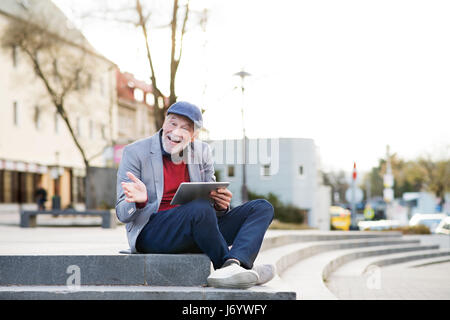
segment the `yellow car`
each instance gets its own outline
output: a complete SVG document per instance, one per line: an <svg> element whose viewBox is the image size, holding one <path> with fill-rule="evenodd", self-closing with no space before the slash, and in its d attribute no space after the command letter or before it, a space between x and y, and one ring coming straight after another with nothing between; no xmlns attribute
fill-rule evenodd
<svg viewBox="0 0 450 320"><path fill-rule="evenodd" d="M330 209L330 214L331 224L335 229L344 230L349 230L351 223L351 214L350 210L337 206L331 206Z"/></svg>

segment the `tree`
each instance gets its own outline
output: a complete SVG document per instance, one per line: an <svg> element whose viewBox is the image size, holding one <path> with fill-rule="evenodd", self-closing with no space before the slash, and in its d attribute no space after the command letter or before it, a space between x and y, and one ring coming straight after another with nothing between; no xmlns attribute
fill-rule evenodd
<svg viewBox="0 0 450 320"><path fill-rule="evenodd" d="M54 19L43 12L38 13L27 10L26 19L12 18L0 39L3 48L14 48L24 53L34 70L35 74L44 86L46 94L56 111L60 115L64 122L76 147L80 153L86 169L85 190L89 190L90 183L89 174L91 161L98 156L98 152L88 158L87 148L83 146L74 129L69 108L67 106L67 101L72 95L82 93L89 85L92 80L89 70L93 69L93 64L88 57L91 53L84 38L79 33L79 38L68 41L63 33L66 31L57 26L50 24ZM86 196L86 208L90 205L88 200L89 196Z"/></svg>
<svg viewBox="0 0 450 320"><path fill-rule="evenodd" d="M337 202L343 203L346 201L345 198L345 193L348 188L349 188L349 184L346 179L344 170L340 170L339 172L324 172L322 173L324 186L325 185L331 186L332 190L332 198L333 196L332 203L336 205L335 201L336 202L334 198L335 193L337 193L339 197L339 201Z"/></svg>
<svg viewBox="0 0 450 320"><path fill-rule="evenodd" d="M435 196L441 200L441 205L443 205L445 201L445 193L450 191L450 160L444 160L434 161L428 156L419 158L417 162L420 169L423 175L423 186L427 191L432 192Z"/></svg>
<svg viewBox="0 0 450 320"><path fill-rule="evenodd" d="M370 172L369 172L364 175L362 185L360 186L363 190L367 196L368 192L367 188L367 184L370 184L370 191L371 197L383 196L383 187L384 189L382 176L380 173L380 167L373 167Z"/></svg>
<svg viewBox="0 0 450 320"><path fill-rule="evenodd" d="M400 158L395 153L390 156L391 166L394 178L394 191L395 197L401 197L406 192L416 192L425 191L432 192L436 197L441 199L441 204L445 203L444 197L446 192L450 192L450 160L434 160L428 155L420 157L415 160L406 161ZM383 176L386 172L386 159L380 159L378 167L373 167L371 171L364 178L364 182L361 187L365 190L367 179L370 179L371 189L372 195L383 196Z"/></svg>
<svg viewBox="0 0 450 320"><path fill-rule="evenodd" d="M177 0L173 0L173 4L169 23L161 22L163 14L158 11L158 15L153 13L158 10L151 7L151 3L144 0L135 0L132 6L126 1L124 5L117 7L108 7L109 3L103 3L99 9L95 9L88 13L84 13L82 16L88 19L99 19L114 22L130 24L139 29L142 33L148 62L150 71L150 79L153 88L152 93L155 103L154 113L155 127L158 128L162 127L168 107L177 101L176 86L176 82L177 74L183 54L183 49L184 37L188 29L188 21L192 20L193 13L200 17L198 24L204 27L206 24L208 11L195 12L190 9L190 0L181 1ZM157 47L152 40L152 31L163 28L170 28L170 57L169 64L170 68L169 73L169 94L164 94L157 77L157 66L154 60L154 51Z"/></svg>

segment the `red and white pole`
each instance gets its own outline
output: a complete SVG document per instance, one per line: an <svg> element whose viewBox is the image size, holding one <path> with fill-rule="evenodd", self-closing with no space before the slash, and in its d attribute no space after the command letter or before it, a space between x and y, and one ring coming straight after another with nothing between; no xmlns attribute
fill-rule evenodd
<svg viewBox="0 0 450 320"><path fill-rule="evenodd" d="M356 225L356 181L357 175L356 166L356 162L354 162L352 177L351 190L351 228L352 230L356 230L358 229Z"/></svg>

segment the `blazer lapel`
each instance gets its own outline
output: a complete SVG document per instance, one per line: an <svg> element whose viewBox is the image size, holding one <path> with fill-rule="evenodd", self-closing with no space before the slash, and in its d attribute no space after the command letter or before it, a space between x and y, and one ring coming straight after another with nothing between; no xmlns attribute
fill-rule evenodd
<svg viewBox="0 0 450 320"><path fill-rule="evenodd" d="M151 156L150 157L154 180L157 197L158 205L159 205L162 199L164 185L163 166L162 155L161 148L159 140L159 131L153 136L150 150Z"/></svg>

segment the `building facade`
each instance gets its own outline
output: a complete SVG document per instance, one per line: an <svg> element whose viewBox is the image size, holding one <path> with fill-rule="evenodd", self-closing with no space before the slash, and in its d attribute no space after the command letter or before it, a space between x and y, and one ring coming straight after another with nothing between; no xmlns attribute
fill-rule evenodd
<svg viewBox="0 0 450 320"><path fill-rule="evenodd" d="M83 204L85 195L84 184L85 168L83 160L65 123L58 113L42 81L37 75L28 57L16 47L1 47L0 52L0 129L0 209L8 211L17 211L19 207L35 207L34 193L39 183L48 192L47 209L51 206L52 195L60 196L61 208ZM86 88L72 94L65 99L65 107L74 132L90 161L91 166L103 167L107 165L108 157L104 152L116 138L117 124L116 65L96 52L89 45L84 58L89 65L89 82ZM71 27L63 13L49 0L35 1L4 0L0 2L0 36L12 21L22 21L30 13L41 16L43 12L61 28L67 28L60 54L65 55L75 54L80 50L79 39L86 42L81 33Z"/></svg>
<svg viewBox="0 0 450 320"><path fill-rule="evenodd" d="M331 191L329 187L323 185L322 180L319 151L312 139L289 138L281 138L277 139L247 139L246 184L249 191L259 194L266 195L270 192L274 194L285 204L290 204L307 211L307 223L312 227L327 231L330 227L329 210L331 203ZM232 205L238 205L242 202L241 191L243 180L243 149L242 140L221 140L210 142L214 159L214 165L217 175L221 181L230 181L229 189L233 194Z"/></svg>
<svg viewBox="0 0 450 320"><path fill-rule="evenodd" d="M127 144L142 138L147 137L156 132L153 109L155 106L151 85L137 79L130 73L117 70L117 86L118 108L118 144Z"/></svg>

